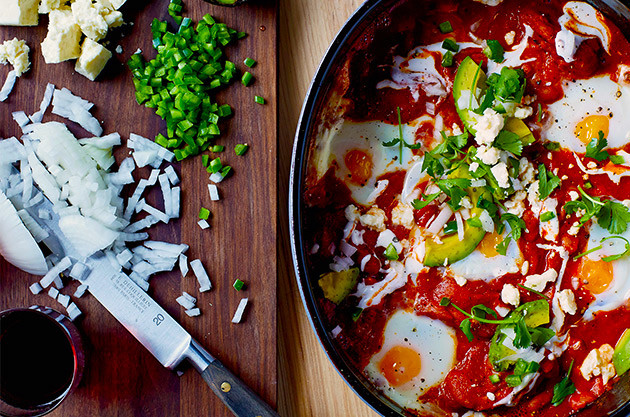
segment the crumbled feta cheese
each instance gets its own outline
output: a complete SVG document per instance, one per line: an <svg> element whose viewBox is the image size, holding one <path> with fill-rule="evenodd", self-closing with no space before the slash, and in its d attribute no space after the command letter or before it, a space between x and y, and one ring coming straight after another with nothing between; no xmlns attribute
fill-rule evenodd
<svg viewBox="0 0 630 417"><path fill-rule="evenodd" d="M568 194L571 200L574 201L578 200L579 198L579 193L573 190L570 190Z"/></svg>
<svg viewBox="0 0 630 417"><path fill-rule="evenodd" d="M528 202L530 203L531 209L533 213L537 218L540 216L542 208L542 202L539 197L539 182L538 180L531 183L528 189Z"/></svg>
<svg viewBox="0 0 630 417"><path fill-rule="evenodd" d="M468 196L464 196L460 201L461 206L467 209L472 209L473 207L472 203L469 197Z"/></svg>
<svg viewBox="0 0 630 417"><path fill-rule="evenodd" d="M496 112L494 109L489 108L484 111L483 115L479 118L473 127L476 131L475 141L480 145L491 145L504 126L504 120L503 116Z"/></svg>
<svg viewBox="0 0 630 417"><path fill-rule="evenodd" d="M366 214L360 216L359 220L363 226L373 229L377 231L381 231L385 230L385 222L387 219L385 212L381 209L377 207L371 207Z"/></svg>
<svg viewBox="0 0 630 417"><path fill-rule="evenodd" d="M589 169L593 169L597 167L597 164L595 162L591 161L590 160L587 164L587 168Z"/></svg>
<svg viewBox="0 0 630 417"><path fill-rule="evenodd" d="M498 5L504 0L473 0L475 1L484 4L488 6L492 6L493 7Z"/></svg>
<svg viewBox="0 0 630 417"><path fill-rule="evenodd" d="M61 6L62 0L41 0L38 10L39 14L47 14L51 12L53 10L61 8Z"/></svg>
<svg viewBox="0 0 630 417"><path fill-rule="evenodd" d="M497 163L500 157L500 153L499 149L482 145L477 150L477 156L483 163L491 166Z"/></svg>
<svg viewBox="0 0 630 417"><path fill-rule="evenodd" d="M518 107L515 111L513 116L520 119L524 119L529 117L533 114L533 110L530 106L526 106L524 107Z"/></svg>
<svg viewBox="0 0 630 417"><path fill-rule="evenodd" d="M508 308L500 306L496 306L495 309L496 310L500 317L505 317L511 310Z"/></svg>
<svg viewBox="0 0 630 417"><path fill-rule="evenodd" d="M577 222L574 222L567 232L570 235L575 236L578 234L580 227L580 223L576 221Z"/></svg>
<svg viewBox="0 0 630 417"><path fill-rule="evenodd" d="M583 362L580 368L580 372L585 379L589 380L593 377L601 375L603 379L603 383L605 384L617 374L613 364L611 363L614 351L611 345L607 344L604 344L597 349L591 350Z"/></svg>
<svg viewBox="0 0 630 417"><path fill-rule="evenodd" d="M452 134L456 136L463 134L463 133L460 127L455 122L452 126Z"/></svg>
<svg viewBox="0 0 630 417"><path fill-rule="evenodd" d="M459 286L463 286L468 282L466 278L463 277L458 275L454 275L453 277L455 281Z"/></svg>
<svg viewBox="0 0 630 417"><path fill-rule="evenodd" d="M508 45L512 45L514 42L516 34L515 31L511 31L507 33L506 33L505 37L504 37L507 44Z"/></svg>
<svg viewBox="0 0 630 417"><path fill-rule="evenodd" d="M472 162L470 165L470 170L471 172L475 172L479 167L479 164L476 162Z"/></svg>
<svg viewBox="0 0 630 417"><path fill-rule="evenodd" d="M514 214L515 215L521 217L525 210L525 206L524 202L527 197L527 193L523 191L517 191L510 200L507 200L504 204L507 209L508 209L508 213Z"/></svg>
<svg viewBox="0 0 630 417"><path fill-rule="evenodd" d="M415 221L413 213L413 209L410 205L399 202L397 206L392 209L391 216L391 220L394 225L399 225L403 226L408 229L411 229L415 223Z"/></svg>
<svg viewBox="0 0 630 417"><path fill-rule="evenodd" d="M521 267L521 273L522 275L526 275L528 273L529 267L529 263L528 261L524 261Z"/></svg>
<svg viewBox="0 0 630 417"><path fill-rule="evenodd" d="M26 44L24 40L18 40L16 37L11 40L7 40L0 45L0 64L5 64L8 62L14 67L15 75L18 77L28 70L30 66L28 55L30 49Z"/></svg>
<svg viewBox="0 0 630 417"><path fill-rule="evenodd" d="M21 26L38 26L38 0L4 0L2 3L2 11L0 14L0 25Z"/></svg>
<svg viewBox="0 0 630 417"><path fill-rule="evenodd" d="M518 290L514 285L510 284L505 284L502 289L501 294L501 300L506 304L510 304L517 308L520 303L520 294Z"/></svg>
<svg viewBox="0 0 630 417"><path fill-rule="evenodd" d="M544 290L548 282L554 281L558 277L558 273L554 269L550 269L541 274L537 274L529 275L526 279L524 285L527 287L540 292Z"/></svg>
<svg viewBox="0 0 630 417"><path fill-rule="evenodd" d="M519 160L519 178L524 185L530 184L534 181L536 172L536 168L534 166L527 158L524 157Z"/></svg>
<svg viewBox="0 0 630 417"><path fill-rule="evenodd" d="M349 222L353 222L358 221L361 215L357 207L351 204L351 205L347 206L344 212L346 218Z"/></svg>
<svg viewBox="0 0 630 417"><path fill-rule="evenodd" d="M486 394L487 398L491 401L495 401L496 397L494 393L490 392L486 392L488 393Z"/></svg>
<svg viewBox="0 0 630 417"><path fill-rule="evenodd" d="M491 168L491 171L498 183L499 187L504 188L509 188L510 184L509 178L509 174L507 169L507 165L503 162L499 162L499 163Z"/></svg>
<svg viewBox="0 0 630 417"><path fill-rule="evenodd" d="M558 301L561 309L566 313L573 315L576 313L577 309L574 293L570 289L566 289L558 292Z"/></svg>

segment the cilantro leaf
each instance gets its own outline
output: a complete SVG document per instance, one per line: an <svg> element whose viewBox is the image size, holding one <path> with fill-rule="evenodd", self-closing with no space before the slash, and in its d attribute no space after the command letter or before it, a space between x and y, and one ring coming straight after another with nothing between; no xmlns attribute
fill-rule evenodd
<svg viewBox="0 0 630 417"><path fill-rule="evenodd" d="M597 216L599 225L607 229L611 234L620 234L626 231L627 225L630 221L630 212L627 207L620 203L609 200L607 200Z"/></svg>
<svg viewBox="0 0 630 417"><path fill-rule="evenodd" d="M551 172L547 170L544 164L539 164L539 191L540 199L543 200L547 198L552 192L556 187L560 186L561 182L560 178Z"/></svg>
<svg viewBox="0 0 630 417"><path fill-rule="evenodd" d="M460 324L460 328L462 331L466 336L469 342L471 342L475 339L473 333L472 335L470 318L468 318L463 320Z"/></svg>
<svg viewBox="0 0 630 417"><path fill-rule="evenodd" d="M395 138L390 141L384 142L383 142L382 146L387 147L391 147L397 145L400 141L400 139L396 138Z"/></svg>
<svg viewBox="0 0 630 417"><path fill-rule="evenodd" d="M435 184L451 199L446 203L454 210L459 209L461 200L464 197L469 195L465 189L471 186L471 180L464 178L448 178L446 179L440 179L435 181Z"/></svg>
<svg viewBox="0 0 630 417"><path fill-rule="evenodd" d="M449 235L453 234L457 232L457 222L455 221L448 221L444 227L444 235Z"/></svg>
<svg viewBox="0 0 630 417"><path fill-rule="evenodd" d="M605 139L603 131L598 131L598 138L593 138L587 146L585 156L595 159L598 161L602 161L609 157L609 153L603 150L608 144L607 139Z"/></svg>
<svg viewBox="0 0 630 417"><path fill-rule="evenodd" d="M572 360L566 376L558 383L554 385L552 401L553 406L558 406L564 401L566 397L572 394L576 391L576 387L570 379L571 370L573 369L574 360Z"/></svg>
<svg viewBox="0 0 630 417"><path fill-rule="evenodd" d="M493 310L486 306L482 304L474 305L471 309L471 314L476 318L480 318L484 319L486 318L486 314L489 314L497 318L497 313Z"/></svg>
<svg viewBox="0 0 630 417"><path fill-rule="evenodd" d="M522 154L523 144L519 136L512 132L506 130L502 130L494 141L494 147L505 150L519 156Z"/></svg>
<svg viewBox="0 0 630 417"><path fill-rule="evenodd" d="M414 209L419 210L420 210L425 207L437 198L440 194L439 191L438 193L434 193L429 195L422 194L422 196L423 200L418 199L414 199L411 204Z"/></svg>
<svg viewBox="0 0 630 417"><path fill-rule="evenodd" d="M510 227L510 231L503 241L496 245L495 248L500 255L506 255L508 246L513 238L516 242L520 239L522 232L526 227L524 220L513 214L509 213L504 213L500 218L501 221L507 223Z"/></svg>
<svg viewBox="0 0 630 417"><path fill-rule="evenodd" d="M422 171L425 172L432 177L435 178L439 177L444 174L444 167L441 161L437 158L430 152L426 152L424 155L423 163L422 167Z"/></svg>
<svg viewBox="0 0 630 417"><path fill-rule="evenodd" d="M549 341L555 335L555 331L551 329L547 328L541 327L532 328L528 327L528 330L531 336L531 339L534 344L540 347Z"/></svg>
<svg viewBox="0 0 630 417"><path fill-rule="evenodd" d="M522 99L526 83L525 72L521 69L516 69L505 67L503 67L500 74L493 74L489 76L486 82L488 86L493 86L495 97L504 102L513 102L520 103Z"/></svg>

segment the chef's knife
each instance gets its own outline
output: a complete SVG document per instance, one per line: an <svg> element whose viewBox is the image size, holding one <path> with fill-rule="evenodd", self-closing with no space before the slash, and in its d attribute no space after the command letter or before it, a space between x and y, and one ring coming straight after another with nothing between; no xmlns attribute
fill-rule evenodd
<svg viewBox="0 0 630 417"><path fill-rule="evenodd" d="M278 416L274 410L208 352L180 325L143 290L118 268L114 267L107 257L101 252L84 259L60 230L58 222L60 218L53 211L51 202L44 198L40 204L26 209L34 215L41 206L52 214L51 219L41 219L41 225L51 234L46 244L55 248L58 255L67 256L86 265L90 271L82 282L88 285L89 292L139 341L150 351L163 366L173 369L184 361L188 361L200 374L213 391L237 417L267 417Z"/></svg>

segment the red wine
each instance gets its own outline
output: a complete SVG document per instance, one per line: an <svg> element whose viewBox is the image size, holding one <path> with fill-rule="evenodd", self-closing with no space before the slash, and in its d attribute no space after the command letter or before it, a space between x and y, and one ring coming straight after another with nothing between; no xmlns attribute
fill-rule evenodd
<svg viewBox="0 0 630 417"><path fill-rule="evenodd" d="M0 318L0 395L6 403L18 408L29 409L47 404L61 397L71 385L76 363L76 356L68 334L53 318L31 310L20 310L11 312Z"/></svg>

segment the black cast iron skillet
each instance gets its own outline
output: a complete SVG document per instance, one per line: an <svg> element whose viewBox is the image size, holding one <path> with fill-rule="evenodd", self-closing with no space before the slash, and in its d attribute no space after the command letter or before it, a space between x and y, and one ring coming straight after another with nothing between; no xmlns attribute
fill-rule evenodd
<svg viewBox="0 0 630 417"><path fill-rule="evenodd" d="M309 154L309 145L319 122L318 112L322 109L329 89L351 46L363 33L368 26L399 0L367 0L349 19L339 32L327 51L313 80L303 105L294 143L290 181L289 204L289 214L291 245L295 271L304 305L308 316L322 346L337 370L355 393L359 395L368 405L383 416L406 416L410 414L383 396L365 379L360 370L354 369L337 349L331 335L327 331L316 301L316 277L310 275L307 259L308 250L303 239L303 209L302 198ZM588 408L580 412L579 417L630 417L630 372L617 382L612 390L601 397ZM630 0L587 0L611 19L626 36L630 37Z"/></svg>

